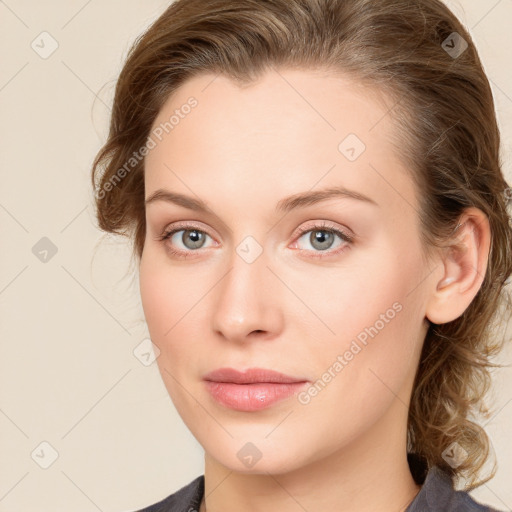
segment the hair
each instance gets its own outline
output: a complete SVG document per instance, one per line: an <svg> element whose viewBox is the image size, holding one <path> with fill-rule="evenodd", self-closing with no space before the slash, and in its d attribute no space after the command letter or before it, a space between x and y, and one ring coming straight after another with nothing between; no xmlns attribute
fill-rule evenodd
<svg viewBox="0 0 512 512"><path fill-rule="evenodd" d="M506 287L512 268L512 226L506 204L512 194L501 170L500 139L492 92L471 36L450 10L438 0L242 0L177 0L133 43L117 81L108 138L94 160L92 173L97 219L100 230L129 237L133 242L133 257L141 261L146 233L144 193L144 151L152 126L165 101L192 76L205 73L223 74L240 85L250 85L270 68L325 69L347 75L393 99L389 113L399 135L395 145L400 158L407 164L418 195L421 238L426 254L449 243L464 209L476 206L489 218L492 244L483 284L467 309L459 318L444 324L429 323L412 392L408 416L407 451L422 466L415 478L423 478L429 468L436 465L453 477L466 477L469 491L494 477L497 464L485 480L476 480L489 455L489 440L483 427L469 417L474 413L490 415L483 401L491 382L492 357L502 349L504 341L493 335L503 320L499 314L500 309L509 314L512 310ZM456 441L468 454L458 465L448 463L442 455ZM469 45L460 55L450 54L446 42L455 32Z"/></svg>

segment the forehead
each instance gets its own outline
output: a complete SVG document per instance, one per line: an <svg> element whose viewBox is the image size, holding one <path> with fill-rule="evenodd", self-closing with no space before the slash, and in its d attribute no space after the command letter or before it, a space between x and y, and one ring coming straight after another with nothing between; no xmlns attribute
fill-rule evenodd
<svg viewBox="0 0 512 512"><path fill-rule="evenodd" d="M157 145L146 157L146 188L148 192L166 185L185 190L191 186L197 187L207 178L210 184L203 191L210 193L216 190L235 194L248 187L265 187L282 196L312 188L317 183L322 186L341 185L381 196L386 180L395 190L392 195L400 196L400 189L412 185L403 181L406 173L390 140L396 136L396 129L389 113L393 101L380 91L366 86L348 77L319 70L280 70L267 71L260 79L248 85L240 86L224 75L202 74L189 79L167 100L153 123L152 133ZM186 186L179 180L180 175L186 178ZM411 190L402 190L403 194L410 195Z"/></svg>
<svg viewBox="0 0 512 512"><path fill-rule="evenodd" d="M334 139L339 138L346 131L353 131L363 138L366 132L374 129L378 123L383 127L373 133L373 138L390 131L393 127L388 113L393 102L384 92L340 73L317 70L278 69L266 71L257 81L246 84L239 84L224 75L200 74L185 81L166 101L153 124L153 129L166 123L173 113L181 114L179 124L189 117L187 104L193 97L198 105L190 112L212 136L211 125L215 123L215 132L224 133L234 128L249 128L257 123L266 127L266 132L272 133L272 129L283 128L289 130L295 127L297 134L308 129L322 131L326 135L335 135ZM185 130L176 130L177 125L171 129L177 132ZM195 132L200 127L194 126Z"/></svg>

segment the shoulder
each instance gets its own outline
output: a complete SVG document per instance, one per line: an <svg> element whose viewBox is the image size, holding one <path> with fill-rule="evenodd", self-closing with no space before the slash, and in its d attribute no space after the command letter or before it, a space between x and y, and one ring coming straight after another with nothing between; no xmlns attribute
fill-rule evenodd
<svg viewBox="0 0 512 512"><path fill-rule="evenodd" d="M419 493L406 510L406 512L436 512L440 510L448 512L499 512L499 511L476 501L467 492L454 489L450 476L439 468L434 465L429 471Z"/></svg>
<svg viewBox="0 0 512 512"><path fill-rule="evenodd" d="M160 501L136 512L198 512L200 503L203 497L204 491L204 475L201 475L174 493Z"/></svg>

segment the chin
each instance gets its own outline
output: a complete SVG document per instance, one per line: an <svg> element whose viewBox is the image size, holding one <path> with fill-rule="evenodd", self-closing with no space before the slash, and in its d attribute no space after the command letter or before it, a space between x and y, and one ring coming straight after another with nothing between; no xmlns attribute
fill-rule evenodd
<svg viewBox="0 0 512 512"><path fill-rule="evenodd" d="M222 440L212 438L210 432L204 443L199 440L207 456L231 471L243 474L284 474L297 470L319 458L322 454L312 449L309 455L305 446L295 441L300 436L292 434L288 435L288 444L281 439L272 440L264 437L270 431L265 428L265 432L259 436L243 436L231 438L226 434ZM301 454L297 453L298 446L302 449Z"/></svg>

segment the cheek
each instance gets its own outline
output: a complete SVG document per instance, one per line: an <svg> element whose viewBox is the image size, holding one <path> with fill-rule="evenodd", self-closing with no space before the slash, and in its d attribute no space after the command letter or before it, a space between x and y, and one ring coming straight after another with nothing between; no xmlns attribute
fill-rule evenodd
<svg viewBox="0 0 512 512"><path fill-rule="evenodd" d="M186 367L186 361L190 355L187 350L191 347L186 343L181 342L184 327L188 317L184 316L182 294L176 292L176 288L183 284L173 279L173 273L163 264L156 262L157 258L151 258L150 252L143 253L139 270L139 279L141 300L145 318L151 340L158 348L160 352L156 361L164 384L170 397L182 415L184 407L179 384L183 379L178 369Z"/></svg>
<svg viewBox="0 0 512 512"><path fill-rule="evenodd" d="M371 395L374 386L385 388L385 383L397 389L405 377L414 369L424 333L422 301L418 284L421 280L419 269L423 268L419 254L412 249L407 257L397 258L394 250L382 251L373 261L365 260L361 267L348 273L340 272L340 277L336 279L336 274L324 285L324 294L310 294L312 308L328 329L322 328L322 337L311 332L312 339L317 339L316 349L312 351L310 361L316 361L315 368L317 373L332 372L341 386L344 380L354 385L353 390ZM336 297L336 300L325 300L325 297ZM317 350L319 343L323 350Z"/></svg>
<svg viewBox="0 0 512 512"><path fill-rule="evenodd" d="M313 369L313 385L298 401L304 405L303 413L315 417L316 430L325 434L325 438L334 440L355 438L381 418L393 405L395 412L404 409L409 400L409 386L415 373L421 347L421 332L418 334L417 321L413 319L415 309L407 303L389 300L389 296L382 294L372 304L361 302L360 311L354 308L352 314L346 316L340 312L336 326L337 336L327 342L327 337L305 357Z"/></svg>
<svg viewBox="0 0 512 512"><path fill-rule="evenodd" d="M164 330L163 321L165 316L163 313L172 306L169 299L170 295L166 292L169 284L164 273L160 270L158 266L151 262L147 253L144 253L141 261L139 273L140 292L142 305L144 313L150 332L160 337Z"/></svg>
<svg viewBox="0 0 512 512"><path fill-rule="evenodd" d="M165 380L172 380L169 374L163 372L164 367L173 375L185 368L194 368L194 359L200 351L200 345L205 335L200 335L199 330L201 323L198 318L201 299L206 300L205 294L207 290L198 288L197 280L182 268L172 267L156 253L152 255L149 250L141 260L139 275L141 301L146 321L152 342L160 349L160 355L157 360Z"/></svg>
<svg viewBox="0 0 512 512"><path fill-rule="evenodd" d="M145 318L153 343L158 346L163 356L179 328L181 319L185 314L184 307L185 303L183 289L184 283L179 271L173 270L149 251L144 253L141 262L139 272L140 295Z"/></svg>
<svg viewBox="0 0 512 512"><path fill-rule="evenodd" d="M184 314L184 304L189 303L188 297L194 298L194 284L186 276L186 271L176 266L171 266L165 252L154 242L149 240L144 250L139 267L139 277L141 301L149 330L159 338L166 337L169 330Z"/></svg>

